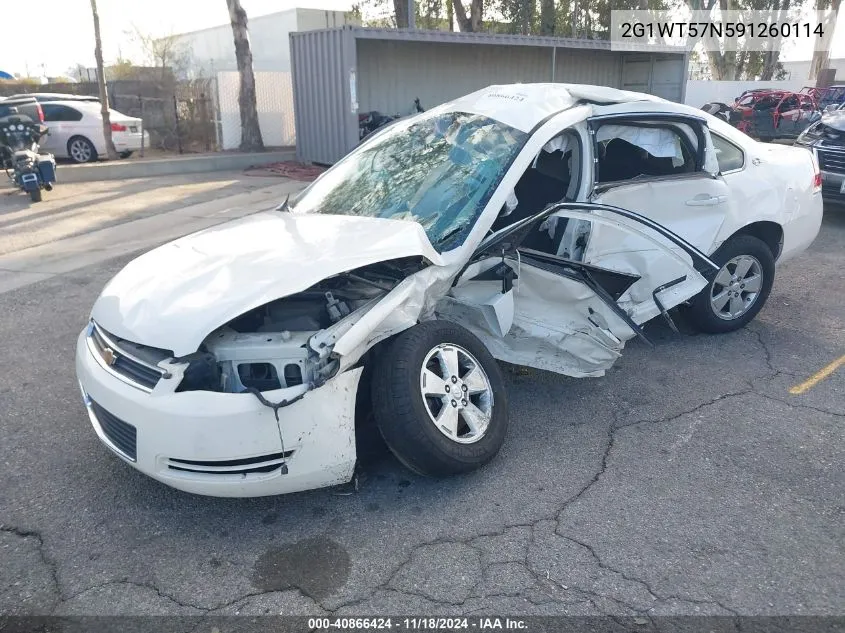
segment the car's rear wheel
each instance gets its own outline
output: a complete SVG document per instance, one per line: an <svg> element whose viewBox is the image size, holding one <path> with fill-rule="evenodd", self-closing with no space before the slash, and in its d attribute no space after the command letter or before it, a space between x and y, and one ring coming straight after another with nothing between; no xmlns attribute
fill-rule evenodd
<svg viewBox="0 0 845 633"><path fill-rule="evenodd" d="M496 362L480 340L460 326L445 321L430 321L418 325L400 334L377 362L373 372L372 397L375 420L387 445L402 463L420 475L438 476L471 471L490 461L500 450L507 430L508 406L502 375Z"/></svg>
<svg viewBox="0 0 845 633"><path fill-rule="evenodd" d="M97 159L97 154L96 149L89 139L81 136L75 136L70 139L67 146L68 154L71 160L77 163L86 163Z"/></svg>
<svg viewBox="0 0 845 633"><path fill-rule="evenodd" d="M131 157L133 153L133 151L124 151L119 154L120 159L125 159Z"/></svg>
<svg viewBox="0 0 845 633"><path fill-rule="evenodd" d="M711 258L721 268L711 282L693 300L689 315L692 322L701 331L713 333L729 332L743 327L753 319L762 308L771 292L775 271L774 255L765 242L751 235L739 235L731 238L722 245Z"/></svg>

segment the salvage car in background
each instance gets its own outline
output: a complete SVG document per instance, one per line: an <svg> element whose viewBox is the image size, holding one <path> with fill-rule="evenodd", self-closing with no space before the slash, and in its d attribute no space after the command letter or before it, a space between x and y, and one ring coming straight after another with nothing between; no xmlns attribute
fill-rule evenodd
<svg viewBox="0 0 845 633"><path fill-rule="evenodd" d="M745 326L764 305L774 282L775 264L801 252L815 239L821 220L820 175L811 153L801 149L761 144L703 112L651 96L594 86L528 84L493 86L397 122L376 133L321 176L288 205L176 240L135 259L110 281L93 307L90 323L77 339L76 366L85 405L96 433L112 451L147 475L178 489L207 495L252 496L291 492L350 481L356 462L355 426L370 412L392 452L412 470L433 476L465 472L492 460L504 440L508 420L507 395L496 359L579 377L600 377L620 357L626 340L647 337L640 325L683 303L701 331L726 332Z"/></svg>
<svg viewBox="0 0 845 633"><path fill-rule="evenodd" d="M826 201L845 204L845 111L842 104L838 105L832 104L819 121L810 126L797 140L797 145L809 148L814 152L820 165L822 181L822 195Z"/></svg>
<svg viewBox="0 0 845 633"><path fill-rule="evenodd" d="M815 100L820 111L824 111L834 105L833 109L838 109L845 104L845 85L833 85L826 87L806 87L801 90L802 93L808 94Z"/></svg>
<svg viewBox="0 0 845 633"><path fill-rule="evenodd" d="M737 129L761 141L770 141L778 139L795 139L814 121L818 119L818 107L814 98L809 94L778 90L759 90L746 92L730 107L729 120Z"/></svg>

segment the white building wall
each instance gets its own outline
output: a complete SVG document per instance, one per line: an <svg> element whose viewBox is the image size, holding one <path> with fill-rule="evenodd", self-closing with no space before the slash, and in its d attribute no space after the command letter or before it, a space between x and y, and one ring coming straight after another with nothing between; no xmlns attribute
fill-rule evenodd
<svg viewBox="0 0 845 633"><path fill-rule="evenodd" d="M788 61L782 62L783 67L789 74L789 79L802 81L806 82L810 72L811 60L799 60L795 61ZM837 81L845 80L845 58L834 58L830 60L829 67L836 69ZM813 81L810 85L814 85Z"/></svg>
<svg viewBox="0 0 845 633"><path fill-rule="evenodd" d="M255 71L257 109L262 140L267 147L295 146L295 132L294 105L291 81L291 72ZM221 145L224 150L238 149L241 139L240 113L238 99L240 84L239 72L233 71L224 71L217 74L221 129Z"/></svg>
<svg viewBox="0 0 845 633"><path fill-rule="evenodd" d="M290 71L289 33L342 26L347 23L344 12L299 8L249 19L248 27L255 71ZM217 72L237 70L231 26L227 24L178 35L176 40L189 51L192 59L191 70L194 76L214 76Z"/></svg>

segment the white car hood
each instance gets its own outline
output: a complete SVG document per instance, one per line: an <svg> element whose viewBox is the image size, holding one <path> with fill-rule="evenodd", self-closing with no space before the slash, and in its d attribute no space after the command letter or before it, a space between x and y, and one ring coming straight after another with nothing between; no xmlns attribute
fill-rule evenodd
<svg viewBox="0 0 845 633"><path fill-rule="evenodd" d="M417 222L350 216L266 212L192 234L157 248L133 260L109 282L93 307L92 318L110 333L130 341L172 351L177 357L194 352L211 331L243 313L270 301L302 291L330 276L366 265L401 257L422 256L437 264L443 263Z"/></svg>

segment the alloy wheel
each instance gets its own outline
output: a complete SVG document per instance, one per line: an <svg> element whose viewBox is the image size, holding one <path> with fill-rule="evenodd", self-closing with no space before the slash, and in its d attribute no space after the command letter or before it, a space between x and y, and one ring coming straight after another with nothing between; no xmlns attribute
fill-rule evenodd
<svg viewBox="0 0 845 633"><path fill-rule="evenodd" d="M81 139L74 139L70 145L70 153L72 158L77 162L82 163L90 161L92 157L92 152L89 143Z"/></svg>
<svg viewBox="0 0 845 633"><path fill-rule="evenodd" d="M747 312L754 304L758 297L763 284L763 275L761 263L754 257L750 255L739 255L729 260L721 269L715 277L711 290L710 302L713 312L720 318L726 320L737 319Z"/></svg>
<svg viewBox="0 0 845 633"><path fill-rule="evenodd" d="M473 355L465 349L456 345L444 343L436 346L426 354L420 374L420 384L421 394L430 420L441 433L453 441L464 444L471 444L483 438L490 424L493 408L493 393L490 380L481 365Z"/></svg>

